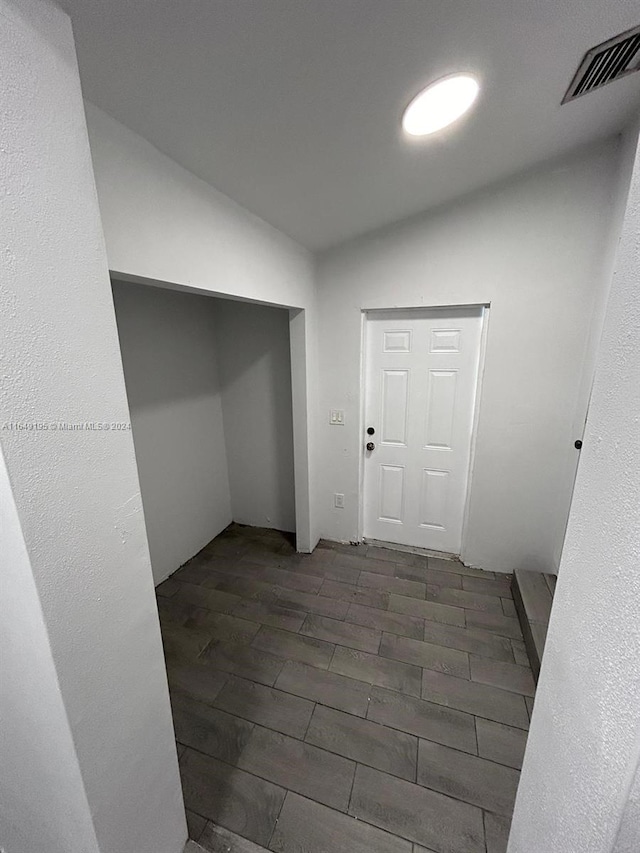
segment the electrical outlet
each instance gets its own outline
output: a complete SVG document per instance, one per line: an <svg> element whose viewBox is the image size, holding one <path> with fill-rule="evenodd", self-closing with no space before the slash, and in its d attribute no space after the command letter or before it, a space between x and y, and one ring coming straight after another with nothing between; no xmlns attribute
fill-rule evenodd
<svg viewBox="0 0 640 853"><path fill-rule="evenodd" d="M334 493L334 506L337 508L345 508L345 498L344 494L340 493Z"/></svg>
<svg viewBox="0 0 640 853"><path fill-rule="evenodd" d="M344 425L345 421L344 414L344 410L330 410L330 425Z"/></svg>

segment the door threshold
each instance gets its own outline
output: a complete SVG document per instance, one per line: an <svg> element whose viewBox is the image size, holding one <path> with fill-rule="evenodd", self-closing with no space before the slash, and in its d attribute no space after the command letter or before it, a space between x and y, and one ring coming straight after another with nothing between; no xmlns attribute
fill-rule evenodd
<svg viewBox="0 0 640 853"><path fill-rule="evenodd" d="M453 561L460 561L460 556L449 552L442 552L430 549L388 542L370 538L363 538L363 543L377 547L418 555Z"/></svg>

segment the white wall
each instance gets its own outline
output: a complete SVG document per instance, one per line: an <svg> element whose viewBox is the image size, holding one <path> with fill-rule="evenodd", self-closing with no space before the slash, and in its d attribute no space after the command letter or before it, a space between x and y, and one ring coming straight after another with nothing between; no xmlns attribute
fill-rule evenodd
<svg viewBox="0 0 640 853"><path fill-rule="evenodd" d="M629 129L621 136L620 163L613 191L613 206L611 212L607 237L602 254L603 286L596 291L588 334L585 341L583 361L571 432L576 438L582 438L591 393L597 354L600 341L621 231L626 208L629 187L634 165L637 134L635 130ZM579 464L580 453L567 456L562 488L557 497L559 529L554 552L553 564L556 568L560 563L577 469Z"/></svg>
<svg viewBox="0 0 640 853"><path fill-rule="evenodd" d="M638 848L640 821L640 763L639 763L631 786L629 795L619 825L618 831L612 853L637 853Z"/></svg>
<svg viewBox="0 0 640 853"><path fill-rule="evenodd" d="M606 278L606 262L619 168L619 140L613 140L468 198L452 206L351 243L322 257L319 269L320 411L319 453L322 463L319 483L323 535L344 541L357 538L359 467L362 439L359 433L361 346L361 309L462 304L492 303L470 499L470 513L463 558L471 565L506 571L518 566L533 569L555 570L554 555L566 516L568 461L574 453L572 432L592 311ZM330 408L345 409L346 427L332 427L327 423ZM333 508L333 492L345 493L346 509Z"/></svg>
<svg viewBox="0 0 640 853"><path fill-rule="evenodd" d="M57 678L46 627L4 461L0 454L0 530L2 534L2 571L0 605L0 647L2 651L0 700L0 753L2 764L0 776L0 847L11 853L31 853L45 849L51 853L97 853L98 848L81 775Z"/></svg>
<svg viewBox="0 0 640 853"><path fill-rule="evenodd" d="M228 525L232 518L214 319L216 299L136 284L113 281L113 294L150 551L155 583L159 583L195 554Z"/></svg>
<svg viewBox="0 0 640 853"><path fill-rule="evenodd" d="M291 367L288 310L113 280L113 294L154 579L157 585L195 554L233 520L245 524L295 531L295 512Z"/></svg>
<svg viewBox="0 0 640 853"><path fill-rule="evenodd" d="M179 853L187 836L161 644L131 433L121 430L1 429L0 438L17 516L4 496L11 540L6 555L12 560L5 606L25 620L11 641L17 644L28 630L30 642L23 647L10 646L9 687L16 679L16 665L25 664L24 682L15 692L0 747L3 788L14 792L1 803L7 853L31 853L48 850L154 853ZM103 237L100 223L70 22L56 6L42 0L0 0L0 106L3 134L0 156L1 283L0 334L3 344L0 404L3 420L18 424L128 421L128 414ZM34 678L42 676L33 708ZM15 754L29 740L23 760ZM28 783L30 798L20 797Z"/></svg>
<svg viewBox="0 0 640 853"><path fill-rule="evenodd" d="M289 345L289 316L286 310L228 300L214 300L223 411L233 517L236 522L288 531L295 531L294 473L290 350Z"/></svg>
<svg viewBox="0 0 640 853"><path fill-rule="evenodd" d="M640 849L637 772L640 744L640 428L640 155L638 151L597 361L594 385L572 507L510 838L509 853L529 853L533 849L553 853L627 853Z"/></svg>
<svg viewBox="0 0 640 853"><path fill-rule="evenodd" d="M207 184L161 153L145 140L90 103L85 103L91 150L110 267L116 278L131 277L163 282L280 305L307 308L314 304L312 257L305 249Z"/></svg>
<svg viewBox="0 0 640 853"><path fill-rule="evenodd" d="M296 316L296 329L291 341L295 351L295 381L293 385L294 439L298 549L309 550L316 544L320 529L312 511L314 497L312 481L315 449L312 444L316 416L315 325L316 303L313 262L309 253L285 236L245 210L159 152L153 146L97 108L85 103L91 148L110 269L119 280L162 282L184 289L233 296L279 306L302 309Z"/></svg>

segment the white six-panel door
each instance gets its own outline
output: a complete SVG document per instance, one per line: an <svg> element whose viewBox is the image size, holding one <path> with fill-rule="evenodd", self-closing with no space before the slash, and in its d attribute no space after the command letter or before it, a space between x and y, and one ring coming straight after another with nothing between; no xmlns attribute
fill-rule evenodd
<svg viewBox="0 0 640 853"><path fill-rule="evenodd" d="M366 315L365 356L366 360L365 419L363 440L364 474L363 533L367 538L459 554L466 497L484 310L481 306L464 308L371 312ZM373 450L365 450L367 441L376 445ZM367 434L367 428L374 428L374 435Z"/></svg>

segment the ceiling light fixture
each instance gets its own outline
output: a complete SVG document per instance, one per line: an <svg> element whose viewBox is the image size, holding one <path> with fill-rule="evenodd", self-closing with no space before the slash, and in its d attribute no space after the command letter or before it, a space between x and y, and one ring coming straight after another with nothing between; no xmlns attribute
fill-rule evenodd
<svg viewBox="0 0 640 853"><path fill-rule="evenodd" d="M412 136L424 136L438 131L454 122L472 106L479 92L479 85L474 77L468 74L455 74L438 80L416 95L405 110L402 121L403 131Z"/></svg>

